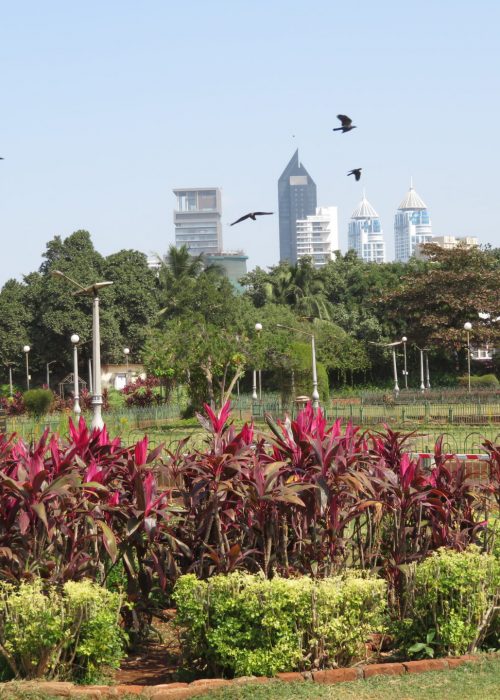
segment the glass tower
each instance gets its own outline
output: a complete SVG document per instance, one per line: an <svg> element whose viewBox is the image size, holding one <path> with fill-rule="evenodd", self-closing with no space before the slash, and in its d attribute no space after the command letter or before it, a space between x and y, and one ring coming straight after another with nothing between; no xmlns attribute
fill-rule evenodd
<svg viewBox="0 0 500 700"><path fill-rule="evenodd" d="M351 216L351 220L348 225L348 248L355 250L359 258L367 262L381 263L385 262L385 244L380 219L377 213L368 201L363 192L363 198Z"/></svg>
<svg viewBox="0 0 500 700"><path fill-rule="evenodd" d="M279 219L280 261L297 262L297 220L303 220L307 217L316 213L317 201L316 185L305 168L299 161L298 149L296 150L278 181Z"/></svg>
<svg viewBox="0 0 500 700"><path fill-rule="evenodd" d="M407 262L411 256L415 253L416 246L423 244L432 242L432 226L429 214L426 205L414 189L411 182L410 188L406 195L400 204L395 215L394 228L395 250L395 260L401 262Z"/></svg>

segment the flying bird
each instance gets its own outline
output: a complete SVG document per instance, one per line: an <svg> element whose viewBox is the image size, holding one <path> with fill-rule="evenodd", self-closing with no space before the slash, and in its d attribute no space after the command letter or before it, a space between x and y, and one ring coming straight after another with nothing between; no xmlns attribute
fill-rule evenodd
<svg viewBox="0 0 500 700"><path fill-rule="evenodd" d="M341 122L342 126L337 128L334 128L333 131L341 131L344 133L358 127L352 125L352 119L345 115L338 114L337 117Z"/></svg>
<svg viewBox="0 0 500 700"><path fill-rule="evenodd" d="M262 212L256 211L258 212L252 212L245 215L241 217L229 225L231 225L232 226L241 222L249 218L255 221L257 216L267 215L271 215L275 212Z"/></svg>
<svg viewBox="0 0 500 700"><path fill-rule="evenodd" d="M362 168L355 168L357 169L352 169L352 170L348 172L347 176L354 175L356 181L359 181L361 177Z"/></svg>

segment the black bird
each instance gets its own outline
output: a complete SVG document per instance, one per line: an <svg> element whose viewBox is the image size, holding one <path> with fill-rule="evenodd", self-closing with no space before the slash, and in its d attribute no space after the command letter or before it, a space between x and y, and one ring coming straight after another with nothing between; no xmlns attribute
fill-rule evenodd
<svg viewBox="0 0 500 700"><path fill-rule="evenodd" d="M355 180L358 181L360 180L361 176L362 168L355 168L357 169L353 169L347 174L348 176L353 175L355 176Z"/></svg>
<svg viewBox="0 0 500 700"><path fill-rule="evenodd" d="M337 117L341 122L342 126L338 128L334 128L333 131L342 131L343 134L357 127L352 124L352 120L348 116L339 114Z"/></svg>
<svg viewBox="0 0 500 700"><path fill-rule="evenodd" d="M237 220L230 224L232 226L241 222L249 218L255 221L257 216L267 215L271 215L275 212L262 212L256 211L258 212L252 212L245 215L241 217Z"/></svg>

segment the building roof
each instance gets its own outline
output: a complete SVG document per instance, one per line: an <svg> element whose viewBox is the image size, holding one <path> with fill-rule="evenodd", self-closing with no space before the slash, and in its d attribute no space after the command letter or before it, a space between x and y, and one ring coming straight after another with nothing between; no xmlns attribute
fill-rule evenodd
<svg viewBox="0 0 500 700"><path fill-rule="evenodd" d="M378 218L378 214L366 198L365 194L363 192L363 197L357 208L353 212L350 219L359 219L374 218Z"/></svg>
<svg viewBox="0 0 500 700"><path fill-rule="evenodd" d="M421 210L428 209L426 205L419 195L416 192L413 187L412 183L407 193L401 202L398 208L400 210Z"/></svg>

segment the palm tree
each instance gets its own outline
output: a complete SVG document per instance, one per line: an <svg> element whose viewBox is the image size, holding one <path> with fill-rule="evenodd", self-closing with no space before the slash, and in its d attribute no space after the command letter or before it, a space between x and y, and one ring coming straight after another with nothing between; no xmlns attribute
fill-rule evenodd
<svg viewBox="0 0 500 700"><path fill-rule="evenodd" d="M300 315L311 319L318 318L324 320L331 320L332 307L326 296L324 283L320 276L309 258L304 258L295 264L284 263L275 268L271 274L271 282L274 302L287 305Z"/></svg>

